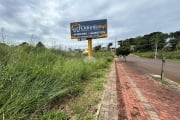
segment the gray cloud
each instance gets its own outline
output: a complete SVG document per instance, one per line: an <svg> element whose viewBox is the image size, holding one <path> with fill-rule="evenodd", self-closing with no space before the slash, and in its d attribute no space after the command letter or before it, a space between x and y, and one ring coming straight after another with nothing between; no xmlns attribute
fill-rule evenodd
<svg viewBox="0 0 180 120"><path fill-rule="evenodd" d="M0 0L0 27L5 29L6 38L6 42L16 44L25 41L30 42L32 34L34 37L32 42L37 43L40 39L46 46L51 46L55 44L60 46L78 48L87 46L87 41L83 41L79 42L75 40L70 40L70 30L69 23L77 21L83 21L97 19L108 19L108 38L105 38L97 40L93 40L93 45L101 44L105 45L110 42L114 42L115 39L123 39L145 34L156 31L169 32L180 30L179 25L180 27L180 6L179 8L180 0L132 0L113 0L109 1L105 0L93 0L89 1L79 0L62 0L64 1L56 0L27 0L29 1L21 0Z"/></svg>

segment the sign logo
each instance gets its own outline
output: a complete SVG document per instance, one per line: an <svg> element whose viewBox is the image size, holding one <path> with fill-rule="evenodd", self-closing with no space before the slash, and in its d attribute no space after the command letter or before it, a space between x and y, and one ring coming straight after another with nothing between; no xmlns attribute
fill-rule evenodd
<svg viewBox="0 0 180 120"><path fill-rule="evenodd" d="M71 39L76 39L83 40L81 39L85 40L89 38L90 38L94 39L107 37L107 20L105 19L101 19L103 20L97 20L89 21L79 22L71 23L70 25L71 35Z"/></svg>

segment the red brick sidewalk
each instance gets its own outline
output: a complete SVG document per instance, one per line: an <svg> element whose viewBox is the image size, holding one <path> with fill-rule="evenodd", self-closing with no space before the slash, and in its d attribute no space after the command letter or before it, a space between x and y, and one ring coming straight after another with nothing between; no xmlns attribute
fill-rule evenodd
<svg viewBox="0 0 180 120"><path fill-rule="evenodd" d="M116 67L118 79L119 87L121 91L123 98L124 106L121 106L120 105L122 105L122 101L120 101L121 103L119 106L119 111L119 112L123 112L122 108L123 109L125 110L125 115L128 120L132 120L136 119L141 120L146 120L150 119L157 120L161 119L162 120L179 120L180 118L180 95L170 90L169 90L155 81L151 79L145 75L134 70L127 64L116 61ZM123 114L119 113L119 119L122 119L121 115ZM124 120L124 115L123 118Z"/></svg>

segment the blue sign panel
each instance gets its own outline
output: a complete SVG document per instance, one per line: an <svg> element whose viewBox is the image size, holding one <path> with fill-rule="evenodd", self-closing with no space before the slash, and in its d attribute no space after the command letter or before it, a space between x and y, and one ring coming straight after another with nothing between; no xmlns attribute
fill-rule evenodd
<svg viewBox="0 0 180 120"><path fill-rule="evenodd" d="M78 22L70 23L71 37L71 39L85 40L89 38L95 39L99 38L103 38L107 37L107 19L101 19L103 20L98 20L88 21Z"/></svg>

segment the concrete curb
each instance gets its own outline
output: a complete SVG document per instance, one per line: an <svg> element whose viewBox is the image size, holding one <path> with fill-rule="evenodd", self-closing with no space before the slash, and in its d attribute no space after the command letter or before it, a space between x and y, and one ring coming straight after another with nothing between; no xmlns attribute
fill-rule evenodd
<svg viewBox="0 0 180 120"><path fill-rule="evenodd" d="M116 81L116 77L115 64L113 63L111 71L108 77L108 81L106 85L105 84L105 89L103 94L101 103L99 105L98 110L96 116L96 120L118 120L118 115L117 100L117 96Z"/></svg>

